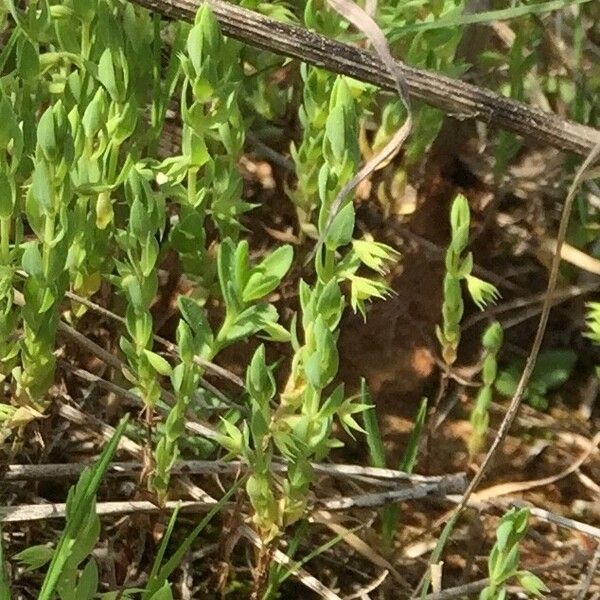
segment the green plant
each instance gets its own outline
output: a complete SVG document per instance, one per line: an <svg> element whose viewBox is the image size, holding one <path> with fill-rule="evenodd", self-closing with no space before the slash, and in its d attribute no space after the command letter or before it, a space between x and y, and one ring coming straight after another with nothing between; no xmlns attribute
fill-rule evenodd
<svg viewBox="0 0 600 600"><path fill-rule="evenodd" d="M50 562L38 596L38 600L51 600L57 593L62 600L91 600L97 591L98 581L98 571L94 558L89 558L81 571L79 567L90 555L97 542L100 531L100 520L96 512L96 494L126 426L128 418L123 418L95 465L83 471L76 485L70 489L66 504L66 525L55 549L42 545L33 546L12 557L30 569L37 569Z"/></svg>
<svg viewBox="0 0 600 600"><path fill-rule="evenodd" d="M492 399L493 386L496 380L498 367L497 362L497 357L503 342L503 329L499 322L494 322L487 328L482 337L482 346L485 353L482 369L482 386L479 391L471 415L470 420L473 430L469 442L469 450L472 455L479 451L483 446L488 429L489 421L489 409Z"/></svg>
<svg viewBox="0 0 600 600"><path fill-rule="evenodd" d="M451 367L457 359L457 352L461 337L460 324L464 310L464 305L461 287L461 281L465 281L471 297L478 307L483 309L486 304L494 301L499 295L498 290L491 284L472 275L473 265L473 257L471 252L463 254L468 245L470 221L470 209L466 198L459 194L453 202L450 213L451 235L451 241L446 252L445 261L446 272L443 285L442 325L437 327L436 334L442 349L442 356L447 366Z"/></svg>
<svg viewBox="0 0 600 600"><path fill-rule="evenodd" d="M541 579L529 571L519 570L519 546L527 531L529 513L528 509L518 509L512 508L502 517L496 531L496 541L490 553L488 560L488 569L490 582L480 594L480 600L504 600L507 596L506 584L512 579L516 579L526 592L535 597L543 596L543 592L548 591Z"/></svg>
<svg viewBox="0 0 600 600"><path fill-rule="evenodd" d="M374 467L387 468L386 453L380 429L377 420L376 409L371 400L365 381L361 380L361 401L369 408L362 413L371 463ZM414 426L409 437L408 442L399 466L400 470L411 474L416 464L419 444L427 413L427 399L423 398L419 405L416 416ZM383 508L381 514L382 530L381 534L384 545L389 551L393 546L393 541L397 530L400 513L398 505L394 504Z"/></svg>
<svg viewBox="0 0 600 600"><path fill-rule="evenodd" d="M548 406L547 394L553 390L560 388L569 378L577 360L577 354L571 350L549 350L540 353L524 396L525 401L538 410L546 410ZM515 358L506 368L500 370L495 381L496 390L503 396L510 397L514 394L524 362Z"/></svg>

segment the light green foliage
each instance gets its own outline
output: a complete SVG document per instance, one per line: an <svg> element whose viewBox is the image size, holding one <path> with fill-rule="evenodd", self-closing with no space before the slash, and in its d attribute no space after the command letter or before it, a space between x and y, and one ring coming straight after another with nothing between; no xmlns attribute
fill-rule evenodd
<svg viewBox="0 0 600 600"><path fill-rule="evenodd" d="M45 1L27 4L23 11L7 3L16 25L3 55L3 76L0 97L2 120L0 173L3 201L0 211L0 309L4 315L0 327L2 376L12 375L20 408L14 424L24 424L46 407L45 395L54 378L54 349L58 312L67 288L87 297L99 289L103 274L111 272L113 264L108 249L117 231L113 229L115 200L140 154L160 137L165 104L173 85L173 73L168 71L162 80L152 63L162 44L154 35L150 16L126 3L92 0L63 5L50 5ZM129 230L126 247L134 253L119 264L150 273L155 246ZM12 302L13 268L20 267L28 275L20 287L26 305L18 312ZM151 127L145 127L142 135L139 118L148 105L153 116ZM21 321L24 334L17 345L13 333ZM76 319L85 311L78 305L69 317ZM25 226L34 233L23 240Z"/></svg>
<svg viewBox="0 0 600 600"><path fill-rule="evenodd" d="M364 378L361 382L361 402L368 407L362 414L371 463L374 467L383 468L388 467L383 439L377 419L376 407L372 402ZM414 425L398 469L411 474L415 466L423 428L427 414L427 399L423 398L420 403L417 412ZM394 538L398 526L400 511L397 504L385 506L381 512L382 530L381 534L383 543L386 549L391 550L393 546Z"/></svg>
<svg viewBox="0 0 600 600"><path fill-rule="evenodd" d="M273 305L261 300L281 283L292 263L293 253L291 246L282 246L255 265L250 265L248 244L243 240L236 245L227 238L218 249L218 275L226 312L218 332L214 334L203 309L197 301L183 296L179 298L179 307L183 318L178 325L177 342L181 362L171 372L171 381L176 397L176 403L169 413L155 450L155 472L152 478L152 485L161 501L166 498L171 469L178 456L178 441L182 434L185 414L197 389L202 372L194 360L195 355L211 360L221 351L236 342L262 332L268 338L287 341L289 335L283 327L277 323L278 315ZM242 454L245 448L238 431L225 417L222 422L225 433L220 438L221 444L234 454Z"/></svg>
<svg viewBox="0 0 600 600"><path fill-rule="evenodd" d="M70 489L66 504L66 525L55 549L51 550L46 546L33 546L13 557L30 569L37 569L50 562L37 600L50 600L58 596L63 600L90 600L96 595L98 584L98 570L93 558L89 559L80 571L80 566L88 557L95 546L100 532L100 520L96 512L96 494L126 426L128 420L124 417L95 465L83 471L76 485Z"/></svg>
<svg viewBox="0 0 600 600"><path fill-rule="evenodd" d="M313 286L301 280L299 288L301 319L294 319L288 338L294 351L291 372L284 388L277 397L271 366L267 365L263 348L258 349L247 371L246 388L249 395L250 417L240 425L223 419L224 434L220 441L231 454L243 457L253 468L245 488L255 511L254 520L264 539L271 540L303 515L312 474L310 461L324 459L331 448L341 444L331 435L334 417L349 434L362 430L354 415L363 411L367 405L345 397L343 385L338 386L329 393L324 393L337 374L339 361L337 349L338 327L346 303L340 288L341 281L351 281L351 306L364 312L365 302L374 297L383 297L387 290L386 284L355 274L362 264L382 274L395 253L387 246L368 240L353 241L354 209L352 201L346 200L328 228L324 245L314 258L318 279ZM317 175L317 189L320 206L318 228L321 233L325 230L330 210L338 191L353 175L358 163L358 154L355 104L348 81L340 76L332 85L327 111L323 115L320 155L323 159ZM232 320L247 310L238 304L253 297L255 288L265 293L289 267L290 253L281 248L263 262L275 275L269 278L259 270L247 268L246 247L222 243L219 257L219 276L226 307L225 321L216 342L228 339ZM277 455L285 458L289 466L282 490L277 490L269 465Z"/></svg>
<svg viewBox="0 0 600 600"><path fill-rule="evenodd" d="M497 528L496 535L497 540L490 553L488 560L488 568L490 583L480 594L480 600L504 600L507 596L506 584L515 579L531 597L540 597L547 589L541 580L535 575L529 571L519 570L519 545L526 535L529 513L527 509L517 509L513 508L503 516Z"/></svg>
<svg viewBox="0 0 600 600"><path fill-rule="evenodd" d="M437 337L442 347L442 356L449 367L456 361L456 354L460 340L460 323L464 310L464 304L462 296L461 283L464 280L474 302L482 309L489 302L493 302L499 294L494 286L472 275L473 265L473 257L471 253L463 254L469 242L469 230L471 219L469 204L464 196L460 194L454 199L450 213L451 239L446 254L442 310L442 325L436 329Z"/></svg>
<svg viewBox="0 0 600 600"><path fill-rule="evenodd" d="M586 323L589 330L584 335L590 339L595 344L600 344L600 303L596 302L591 302L586 305L587 309Z"/></svg>
<svg viewBox="0 0 600 600"><path fill-rule="evenodd" d="M23 160L23 134L18 125L17 117L9 98L0 90L0 381L4 380L18 363L19 345L14 333L19 324L19 311L14 308L12 291L13 273L18 258L15 247L10 247L11 231L17 211L18 186L22 181L18 173Z"/></svg>
<svg viewBox="0 0 600 600"><path fill-rule="evenodd" d="M493 386L496 379L498 367L497 362L497 357L503 342L503 329L499 322L494 322L487 328L482 337L482 346L485 353L482 370L482 386L478 393L470 419L473 430L469 442L469 450L472 455L478 452L483 446L488 429L489 421L489 407L492 400Z"/></svg>
<svg viewBox="0 0 600 600"><path fill-rule="evenodd" d="M116 232L116 241L128 260L116 261L118 276L112 277L112 281L121 289L127 298L126 327L128 335L120 338L120 346L128 360L132 373L131 381L150 412L160 397L159 377L170 374L170 366L162 357L152 351L153 341L153 326L150 308L158 288L157 261L160 247L155 237L164 226L164 199L151 190L149 182L142 173L132 168L125 184L125 195L129 205L130 213L127 228Z"/></svg>
<svg viewBox="0 0 600 600"><path fill-rule="evenodd" d="M539 410L546 410L548 406L548 393L561 387L570 377L577 360L577 355L574 351L567 349L560 349L556 350L549 350L541 352L538 358L529 382L526 388L524 398L530 405ZM495 381L496 390L503 396L512 397L516 390L520 376L523 370L524 360L514 360L504 368L500 370Z"/></svg>
<svg viewBox="0 0 600 600"><path fill-rule="evenodd" d="M378 3L377 20L390 43L392 54L411 66L429 69L454 77L459 77L465 70L467 66L455 56L458 45L462 39L463 29L450 26L423 32L416 29L419 25L436 20L442 20L450 16L461 16L465 6L464 0L426 0L412 3L399 3L392 0L383 0ZM405 148L403 161L405 165L409 166L420 160L439 132L443 119L443 112L425 105L416 104L414 108L413 129ZM404 109L398 101L387 105L384 111L384 116L388 112L374 138L373 150L382 147L392 136L404 117Z"/></svg>
<svg viewBox="0 0 600 600"><path fill-rule="evenodd" d="M465 280L469 292L474 302L482 309L488 303L494 301L500 295L494 286L472 275L473 265L473 258L472 253L463 254L467 247L469 238L470 218L470 211L467 199L459 193L452 204L450 217L451 231L451 242L446 252L445 261L446 272L443 285L442 325L435 330L442 349L442 356L446 364L450 367L456 361L461 332L460 325L464 310L464 304L462 296L461 281Z"/></svg>
<svg viewBox="0 0 600 600"><path fill-rule="evenodd" d="M190 30L185 45L185 54L181 54L181 66L184 76L181 94L181 112L183 123L181 155L167 158L160 166L160 175L164 190L180 204L179 214L171 233L171 243L180 256L185 271L208 288L214 283L214 257L208 255L206 233L206 220L209 216L223 238L237 239L240 229L239 217L254 207L242 199L243 182L237 165L244 147L246 126L240 110L240 94L243 71L240 59L240 44L222 36L219 25L207 5L203 5L198 12L194 25Z"/></svg>

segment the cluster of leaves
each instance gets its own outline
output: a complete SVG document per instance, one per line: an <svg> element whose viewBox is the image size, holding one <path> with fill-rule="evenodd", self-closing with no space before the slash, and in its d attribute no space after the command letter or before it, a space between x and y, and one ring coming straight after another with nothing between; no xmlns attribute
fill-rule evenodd
<svg viewBox="0 0 600 600"><path fill-rule="evenodd" d="M529 571L519 570L520 553L519 546L527 531L529 512L526 508L519 509L512 508L502 517L496 531L496 541L489 555L488 562L488 569L490 582L480 594L480 600L504 600L508 594L506 586L511 580L516 579L521 587L532 596L540 597L544 592L548 591L541 579Z"/></svg>
<svg viewBox="0 0 600 600"><path fill-rule="evenodd" d="M482 386L479 391L471 415L470 420L473 430L469 442L469 449L472 455L479 451L483 445L488 430L489 420L489 407L492 400L493 386L497 376L498 366L498 355L503 342L503 329L499 322L494 322L487 328L482 337L482 346L485 353L482 370Z"/></svg>
<svg viewBox="0 0 600 600"><path fill-rule="evenodd" d="M451 240L445 256L445 274L443 286L442 325L435 330L442 349L442 356L447 366L452 366L456 360L461 335L460 324L464 311L464 303L462 295L461 282L465 281L471 297L479 308L483 309L487 303L494 302L499 295L498 290L491 284L473 275L473 257L471 252L462 256L469 243L470 213L468 202L464 195L458 194L452 205L450 214Z"/></svg>
<svg viewBox="0 0 600 600"><path fill-rule="evenodd" d="M524 400L538 410L546 410L548 406L548 393L559 388L568 380L572 373L577 359L577 353L569 349L546 350L540 353L524 395ZM496 390L503 396L512 397L516 390L525 362L517 359L510 362L505 368L500 370L495 381Z"/></svg>
<svg viewBox="0 0 600 600"><path fill-rule="evenodd" d="M332 447L340 446L340 442L332 437L332 427L335 416L348 432L361 429L353 415L366 407L351 398L345 398L343 385L339 385L331 393L326 392L338 372L337 340L339 324L346 302L341 291L340 282L351 281L351 306L364 312L365 302L374 297L381 297L387 289L384 283L356 274L361 265L382 272L395 253L385 245L366 240L353 240L354 210L352 202L346 202L327 230L324 246L315 255L317 282L312 286L301 279L299 286L301 319L294 318L289 332L282 331L278 339L290 342L293 353L291 371L284 389L277 396L272 367L267 364L265 350L262 346L256 351L246 374L246 390L249 396L250 414L247 420L237 424L222 420L227 433L219 440L232 454L243 458L253 467L246 488L255 513L254 520L265 539L270 540L304 514L312 475L311 461L324 459ZM330 208L339 189L352 177L358 161L355 104L346 79L339 77L333 82L323 129L320 167L318 173L319 233L325 233ZM281 489L277 488L271 465L278 455L288 462L288 472ZM234 285L246 270L232 267L230 276L222 280ZM239 286L259 283L253 275ZM234 303L223 291L227 306Z"/></svg>
<svg viewBox="0 0 600 600"><path fill-rule="evenodd" d="M180 455L186 413L203 414L198 395L204 364L240 341L260 337L268 343L257 348L247 369L242 409L227 409L220 418L216 442L232 456L246 461L250 472L245 484L257 531L269 543L305 515L312 479L311 461L323 460L340 442L334 435L334 420L350 435L363 430L355 415L362 413L374 465L385 466L385 454L367 392L347 398L343 385L334 386L339 362L337 346L341 318L348 305L366 318L367 302L390 294L383 277L397 253L369 237L354 239L355 209L349 197L331 215L339 192L357 170L359 163L386 143L405 115L394 101L383 108L372 140L367 142L365 115L378 114L373 87L311 67L302 66L301 142L292 148L298 183L289 191L305 233L324 240L314 256L315 280L298 282L300 310L285 328L270 297L290 271L294 257L292 246L284 245L256 260L252 255L240 221L254 206L245 200L238 166L250 121L264 124L285 113L294 94L270 84L269 73L283 64L223 36L209 6L203 3L192 26L163 22L122 0L73 0L57 4L40 0L19 6L6 2L13 23L0 59L0 377L12 390L13 403L0 405L5 436L44 412L55 375L55 338L60 317L76 324L86 307L64 302L67 290L89 298L105 283L123 296L125 323L119 345L128 365L122 374L145 408L150 486L160 504L168 500L172 467ZM94 496L125 425L124 420L95 469L85 471L67 500L67 527L55 550L36 545L18 557L31 568L50 564L39 598L92 598L98 593L98 568L90 555L100 532ZM439 18L461 14L464 0L424 0L399 9L396 2L379 2L380 19L397 52L413 64L455 74L463 67L452 63L461 29L414 30L424 14ZM448 368L456 361L463 310L462 281L479 307L497 298L497 289L472 275L473 257L467 250L470 220L468 201L459 195L451 210L452 240L447 252L442 321L438 336ZM175 252L194 286L193 295L180 299L174 366L155 350L151 308L158 288L158 267L167 247ZM241 4L287 21L301 20L332 37L352 37L343 22L319 0L299 2L294 11L284 3L246 0ZM219 503L163 565L163 560L177 514L171 519L145 588L104 595L105 600L139 592L147 600L172 598L168 577L214 512L221 508ZM514 575L523 583L528 575L516 571L515 551L523 531L523 517L509 513L490 567L495 594ZM490 329L484 337L485 360L482 387L472 419L479 435L487 426L487 412L493 384L500 390L502 374L496 377L496 356L501 344L501 331ZM441 113L422 106L405 157L407 166L416 160L433 139L441 123ZM182 122L181 153L161 160L160 143L172 96L178 95ZM287 344L292 358L286 384L278 390L268 342ZM411 471L426 410L423 402L402 468ZM390 548L399 517L396 509L382 511L382 537ZM558 376L539 382L534 375L532 397L539 398L556 383ZM209 320L205 304L211 299L222 308L222 317ZM277 460L288 464L285 477L275 478L272 467ZM164 402L167 377L175 400L167 412ZM167 415L156 428L156 416Z"/></svg>

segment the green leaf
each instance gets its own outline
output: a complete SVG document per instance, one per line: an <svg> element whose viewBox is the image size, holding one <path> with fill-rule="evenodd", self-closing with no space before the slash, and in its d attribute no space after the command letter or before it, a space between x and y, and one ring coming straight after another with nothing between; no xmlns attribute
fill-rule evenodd
<svg viewBox="0 0 600 600"><path fill-rule="evenodd" d="M98 65L98 79L106 89L113 101L118 102L121 100L116 80L115 68L113 62L112 53L110 48L106 48L101 55Z"/></svg>
<svg viewBox="0 0 600 600"><path fill-rule="evenodd" d="M368 445L370 458L372 466L382 468L386 468L386 454L382 436L377 419L377 414L376 407L372 402L365 379L361 377L361 383L360 394L362 403L370 407L362 413L362 417Z"/></svg>
<svg viewBox="0 0 600 600"><path fill-rule="evenodd" d="M542 597L544 592L548 592L550 591L539 577L528 571L519 571L516 575L519 585L532 595Z"/></svg>
<svg viewBox="0 0 600 600"><path fill-rule="evenodd" d="M170 375L171 371L171 367L167 360L161 356L149 350L144 350L144 354L148 359L153 368L161 375L166 376Z"/></svg>
<svg viewBox="0 0 600 600"><path fill-rule="evenodd" d="M415 423L409 437L400 465L399 469L408 473L412 473L416 463L421 435L427 416L427 399L423 398L420 403L415 420Z"/></svg>
<svg viewBox="0 0 600 600"><path fill-rule="evenodd" d="M25 246L21 261L24 271L29 275L37 277L43 277L43 264L41 255L37 243L30 243Z"/></svg>
<svg viewBox="0 0 600 600"><path fill-rule="evenodd" d="M489 352L496 354L499 352L503 342L503 329L500 323L496 321L491 324L485 331L482 337L482 347Z"/></svg>
<svg viewBox="0 0 600 600"><path fill-rule="evenodd" d="M536 362L536 365L532 374L532 383L539 385L549 391L558 388L568 380L572 373L577 359L577 353L569 349L559 349L541 352Z"/></svg>
<svg viewBox="0 0 600 600"><path fill-rule="evenodd" d="M32 176L31 187L31 196L39 206L41 214L47 214L53 212L54 206L54 193L52 187L52 182L49 169L46 161L42 160L36 163Z"/></svg>
<svg viewBox="0 0 600 600"><path fill-rule="evenodd" d="M38 77L40 69L40 62L38 52L32 43L24 36L19 47L18 60L18 71L21 78L25 81L30 82L34 80Z"/></svg>
<svg viewBox="0 0 600 600"><path fill-rule="evenodd" d="M326 236L325 243L330 250L335 250L339 247L349 244L351 242L355 224L355 211L352 202L348 202L338 213L334 218L330 226Z"/></svg>
<svg viewBox="0 0 600 600"><path fill-rule="evenodd" d="M468 202L465 196L461 194L458 194L452 204L450 216L450 220L453 236L454 237L457 232L462 229L466 229L468 231L470 224L470 211Z"/></svg>
<svg viewBox="0 0 600 600"><path fill-rule="evenodd" d="M278 315L276 310L272 305L262 304L251 306L238 315L232 326L227 329L225 337L221 341L229 345L236 341L246 338L262 330L265 324L277 321Z"/></svg>
<svg viewBox="0 0 600 600"><path fill-rule="evenodd" d="M326 138L329 143L334 156L338 161L343 156L346 148L346 125L345 120L346 116L345 111L343 106L338 105L333 107L327 118L325 130L326 134Z"/></svg>
<svg viewBox="0 0 600 600"><path fill-rule="evenodd" d="M13 179L9 179L5 172L0 172L0 219L6 219L12 216L15 206L16 196Z"/></svg>
<svg viewBox="0 0 600 600"><path fill-rule="evenodd" d="M37 142L47 160L53 162L59 158L59 154L57 138L55 127L55 121L53 107L49 106L44 112L40 118L37 128Z"/></svg>
<svg viewBox="0 0 600 600"><path fill-rule="evenodd" d="M38 569L51 561L54 554L54 549L47 545L42 544L29 547L14 555L13 560L17 561L23 565L26 571L30 571Z"/></svg>
<svg viewBox="0 0 600 600"><path fill-rule="evenodd" d="M149 600L173 600L173 597L170 583L165 582L162 587L153 594L152 595Z"/></svg>
<svg viewBox="0 0 600 600"><path fill-rule="evenodd" d="M318 316L314 325L313 333L315 348L306 348L306 357L304 362L306 377L310 384L317 389L324 389L333 379L338 370L339 360L336 344L334 337L321 316Z"/></svg>
<svg viewBox="0 0 600 600"><path fill-rule="evenodd" d="M185 320L191 328L195 335L199 336L203 339L212 338L212 331L209 324L204 310L195 299L181 295L178 298L178 305L181 313Z"/></svg>
<svg viewBox="0 0 600 600"><path fill-rule="evenodd" d="M84 23L88 23L92 21L96 13L97 7L97 0L72 0L73 8L75 13Z"/></svg>
<svg viewBox="0 0 600 600"><path fill-rule="evenodd" d="M278 248L266 258L257 266L251 270L250 276L244 288L242 298L244 302L250 302L262 298L271 292L278 286L290 267L293 259L293 248L288 244Z"/></svg>
<svg viewBox="0 0 600 600"><path fill-rule="evenodd" d="M98 584L98 569L95 561L92 557L87 563L79 579L74 597L78 600L92 600L97 592Z"/></svg>
<svg viewBox="0 0 600 600"><path fill-rule="evenodd" d="M95 505L95 496L98 488L103 479L109 464L127 424L128 416L122 419L110 441L105 448L95 466L84 470L75 486L71 489L67 503L67 523L58 543L57 547L39 593L38 600L52 600L55 591L73 548L73 540L77 540L82 527L87 521Z"/></svg>
<svg viewBox="0 0 600 600"><path fill-rule="evenodd" d="M105 90L99 86L94 96L85 109L82 119L82 125L86 136L90 138L94 136L102 129L106 126L107 115L108 109Z"/></svg>
<svg viewBox="0 0 600 600"><path fill-rule="evenodd" d="M268 402L274 395L276 390L275 385L275 381L271 369L266 365L265 350L264 345L261 344L256 351L253 356L247 371L246 378L246 389L252 398L262 407L268 407Z"/></svg>

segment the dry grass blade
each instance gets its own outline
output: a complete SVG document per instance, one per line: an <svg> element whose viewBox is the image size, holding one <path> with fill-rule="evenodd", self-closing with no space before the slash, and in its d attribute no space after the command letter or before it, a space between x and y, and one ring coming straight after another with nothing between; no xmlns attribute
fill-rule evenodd
<svg viewBox="0 0 600 600"><path fill-rule="evenodd" d="M577 471L596 449L600 441L600 433L596 435L586 451L572 464L567 468L557 474L547 477L535 480L503 483L486 488L473 494L472 498L477 501L483 501L496 498L505 495L518 493L554 483Z"/></svg>
<svg viewBox="0 0 600 600"><path fill-rule="evenodd" d="M383 33L371 16L351 0L328 0L329 5L351 23L368 38L388 72L393 79L395 91L406 109L407 115L405 122L395 133L387 144L369 160L365 163L354 177L343 186L332 203L325 228L317 244L317 249L322 245L335 217L339 211L344 200L353 189L362 181L370 176L378 167L392 158L398 151L410 133L413 119L407 83L403 72L399 63L394 60L390 52L387 42Z"/></svg>
<svg viewBox="0 0 600 600"><path fill-rule="evenodd" d="M455 491L466 486L466 476L462 473L445 476L428 476L410 475L403 472L389 469L377 469L355 465L312 463L311 465L315 472L327 476L364 480L364 473L369 474L370 483L377 484L382 481L396 485L401 482L427 486L436 486L438 490L450 483ZM1 475L5 481L36 480L76 477L86 467L83 463L48 463L46 464L34 464L8 465L6 472ZM177 461L172 468L172 474L191 475L200 475L235 474L248 468L247 464L240 461L200 460ZM107 474L121 477L139 474L143 467L142 463L130 461L131 462L114 462L109 465ZM81 425L86 424L86 415L71 407L60 404L59 411L62 416ZM286 464L274 463L270 466L274 472L283 473L288 469ZM111 427L105 425L107 429L102 433L103 437L110 436ZM127 449L136 455L139 446L135 445Z"/></svg>
<svg viewBox="0 0 600 600"><path fill-rule="evenodd" d="M99 516L106 516L136 514L151 514L172 512L178 505L183 512L204 512L214 507L217 502L179 501L167 501L164 507L160 507L148 501L108 501L96 503L96 511ZM5 523L27 522L55 518L64 518L66 514L66 503L50 503L48 504L34 504L0 507L0 522Z"/></svg>
<svg viewBox="0 0 600 600"><path fill-rule="evenodd" d="M399 572L387 559L377 552L357 535L339 522L337 516L326 510L317 510L312 515L312 519L316 522L323 524L336 534L340 536L351 548L377 566L389 571L396 581L406 590L410 589L406 581Z"/></svg>
<svg viewBox="0 0 600 600"><path fill-rule="evenodd" d="M587 570L582 577L580 589L577 595L577 600L584 600L586 598L594 578L594 576L600 564L600 541L599 541L591 561Z"/></svg>
<svg viewBox="0 0 600 600"><path fill-rule="evenodd" d="M423 484L409 488L405 488L397 490L390 490L385 492L379 493L364 494L355 496L319 500L319 505L331 511L336 511L347 510L353 508L368 508L379 507L391 503L424 498L432 495L441 496L460 490L460 485L457 486L458 481L452 481L448 480L437 484Z"/></svg>

